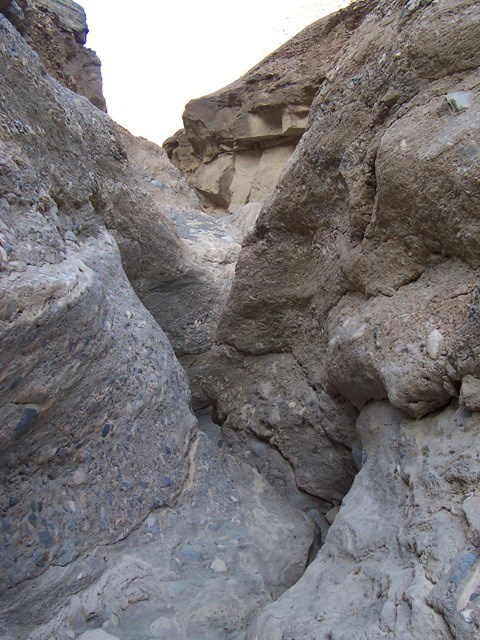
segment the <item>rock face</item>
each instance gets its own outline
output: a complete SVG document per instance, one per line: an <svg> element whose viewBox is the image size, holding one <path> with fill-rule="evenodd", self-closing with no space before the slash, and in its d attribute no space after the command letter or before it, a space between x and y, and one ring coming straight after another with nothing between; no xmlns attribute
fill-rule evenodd
<svg viewBox="0 0 480 640"><path fill-rule="evenodd" d="M113 208L120 221L138 211L148 214L148 202L132 179L108 117L43 74L38 58L2 16L0 53L2 73L2 99L0 153L1 367L2 426L1 431L2 503L2 585L5 589L44 570L49 565L63 566L100 541L112 543L134 529L155 506L172 504L180 492L188 471L187 456L195 422L189 410L187 383L166 338L134 294L122 270L118 249L105 227L104 209ZM157 232L168 240L172 232L157 214ZM159 464L171 480L163 488L157 485L157 471ZM116 182L129 193L119 203Z"/></svg>
<svg viewBox="0 0 480 640"><path fill-rule="evenodd" d="M198 434L190 406L187 379L163 331L135 294L131 283L177 336L182 349L180 334L202 344L213 325L195 335L188 322L177 329L175 315L188 312L193 323L194 288L172 312L163 310L154 291L168 292L163 305L168 306L186 273L192 280L201 255L211 254L213 264L224 247L238 247L243 224L222 239L208 227L195 197L163 151L124 132L101 111L51 78L35 53L4 16L0 15L1 108L0 113L0 436L0 637L4 640L62 640L66 638L144 640L186 638L239 639L257 609L273 601L299 578L316 549L319 529L313 520L284 502L251 467L232 459L224 449L217 427L205 419L203 428L209 435Z"/></svg>
<svg viewBox="0 0 480 640"><path fill-rule="evenodd" d="M352 488L342 504L320 554L296 588L261 615L249 638L310 638L478 638L480 631L477 607L479 565L475 544L479 446L476 438L479 365L478 323L480 155L480 7L474 1L446 0L439 2L380 2L360 24L331 68L312 106L309 126L239 258L234 286L219 326L218 343L210 364L210 392L227 441L295 501L313 493L321 512L338 505L360 467Z"/></svg>
<svg viewBox="0 0 480 640"><path fill-rule="evenodd" d="M259 209L252 201L228 220L215 221L199 210L199 202L161 149L126 133L85 99L55 81L13 25L26 33L27 14L13 1L0 16L1 107L0 112L0 467L1 471L0 636L1 640L194 640L365 640L426 638L474 640L480 636L480 446L478 440L480 397L479 321L480 81L480 8L476 0L381 0L355 5L322 25L330 53L306 131L277 187L252 228ZM184 362L207 387L220 427L202 416L199 432L190 410L186 378L158 321L163 324ZM83 39L78 10L59 0L55 10L74 39ZM236 151L227 131L200 151L213 162ZM258 134L267 154L271 140L256 129L247 102L236 114L233 122ZM233 290L222 313L242 241ZM211 349L214 327L221 313L216 345Z"/></svg>
<svg viewBox="0 0 480 640"><path fill-rule="evenodd" d="M266 58L237 81L215 93L188 103L183 116L185 129L178 132L164 143L170 158L196 190L207 209L234 211L249 202L264 202L274 188L285 164L305 130L310 106L316 93L325 80L334 60L368 12L375 5L375 0L360 0L348 8L314 23Z"/></svg>
<svg viewBox="0 0 480 640"><path fill-rule="evenodd" d="M259 616L248 636L252 640L279 640L285 638L397 639L408 640L412 638L478 639L480 630L478 537L479 533L478 447L472 446L479 428L479 415L454 405L435 415L415 421L383 402L376 402L363 409L356 424L364 449L365 462L346 497L317 559L297 584Z"/></svg>
<svg viewBox="0 0 480 640"><path fill-rule="evenodd" d="M252 469L222 452L217 443L201 433L192 450L191 474L185 489L185 496L176 507L153 512L127 540L111 547L101 546L58 573L50 571L4 599L2 608L16 637L26 640L49 640L62 637L74 637L84 640L119 638L127 640L188 640L195 637L216 640L238 638L255 611L275 599L303 574L314 535L313 522L283 502ZM25 620L25 607L29 611L30 619Z"/></svg>
<svg viewBox="0 0 480 640"><path fill-rule="evenodd" d="M134 226L136 233L140 233L137 245L126 247L122 238L117 238L123 254L125 269L139 297L166 333L188 374L195 408L205 406L208 401L202 389L205 360L213 343L218 322L232 284L236 263L244 236L252 229L260 208L254 205L240 209L234 217L227 216L222 219L215 219L202 211L200 203L179 172L168 159L164 150L151 142L134 137L122 130L118 131L133 173L163 218L169 222L180 243L181 260L171 254L163 258L165 238L152 235L152 219L138 220ZM139 265L139 256L145 252L145 247L153 243L151 257Z"/></svg>
<svg viewBox="0 0 480 640"><path fill-rule="evenodd" d="M99 193L94 205L105 220L121 251L123 266L137 294L162 327L173 344L177 356L182 358L190 377L195 406L205 405L207 401L201 389L199 375L206 354L212 344L216 327L233 279L235 261L239 253L245 216L250 217L248 228L253 224L252 212L238 215L236 221L213 224L211 217L203 213L200 202L178 171L172 165L163 150L154 144L134 137L117 125L108 124L118 146L117 153L129 162L129 174L135 177L136 189L144 192L141 215L125 207L127 185L123 179L110 182L108 198ZM101 90L100 62L92 51L83 47L88 29L83 8L67 0L24 0L20 9L21 20L18 24L13 19L12 2L4 11L39 55L48 72L68 88L86 97L99 108L106 110ZM93 124L100 120L94 116Z"/></svg>
<svg viewBox="0 0 480 640"><path fill-rule="evenodd" d="M101 62L94 52L84 46L88 31L85 13L81 6L69 0L17 0L4 1L0 9L12 23L24 36L39 55L49 74L73 91L88 98L96 106L103 111L107 111L102 89Z"/></svg>

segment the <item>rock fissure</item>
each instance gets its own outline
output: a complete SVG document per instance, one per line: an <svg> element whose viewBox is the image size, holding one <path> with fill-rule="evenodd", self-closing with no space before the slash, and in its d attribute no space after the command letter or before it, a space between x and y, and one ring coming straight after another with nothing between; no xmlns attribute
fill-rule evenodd
<svg viewBox="0 0 480 640"><path fill-rule="evenodd" d="M479 428L478 263L480 12L475 0L360 1L312 25L229 87L186 105L185 130L166 143L167 152L122 130L105 115L97 58L85 48L86 26L84 12L68 0L0 0L1 100L6 109L0 134L0 393L3 411L0 429L2 640L238 640L427 638L473 640L480 634ZM221 428L207 417L211 405Z"/></svg>

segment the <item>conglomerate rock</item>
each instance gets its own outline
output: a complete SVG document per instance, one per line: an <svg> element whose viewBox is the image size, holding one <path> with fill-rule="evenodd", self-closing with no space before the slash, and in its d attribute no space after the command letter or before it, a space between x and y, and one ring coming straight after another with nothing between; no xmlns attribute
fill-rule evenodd
<svg viewBox="0 0 480 640"><path fill-rule="evenodd" d="M316 548L318 529L313 520L288 505L249 467L231 458L223 448L216 425L205 423L210 439L197 433L184 373L164 333L134 293L131 283L142 293L171 281L173 296L180 274L193 271L194 253L162 210L185 212L198 202L174 167L169 165L164 152L130 136L84 98L76 95L48 75L35 52L4 17L0 16L1 107L0 112L0 437L0 637L4 640L64 640L68 638L121 638L125 640L208 638L239 638L256 609L274 600L300 577ZM163 190L158 184L159 166L169 183ZM146 181L164 195L159 199L147 188ZM189 211L193 222L204 213ZM212 234L212 255L219 251ZM175 219L178 228L188 222Z"/></svg>
<svg viewBox="0 0 480 640"><path fill-rule="evenodd" d="M283 168L305 130L310 106L330 67L340 51L368 12L375 5L375 0L360 0L349 7L315 22L267 57L238 80L213 94L190 101L186 106L183 116L184 128L164 143L171 159L197 191L202 201L208 209L234 211L249 202L264 202L275 186Z"/></svg>
<svg viewBox="0 0 480 640"><path fill-rule="evenodd" d="M133 136L109 120L110 135L114 137L118 146L118 154L128 160L130 177L135 174L136 189L141 191L144 202L141 216L133 207L128 208L127 183L123 180L111 181L108 188L110 192L106 202L101 194L96 195L94 205L105 220L120 248L124 268L136 292L168 336L178 357L182 357L190 378L195 406L204 405L206 400L201 390L198 372L209 349L233 279L235 261L240 251L242 217L240 212L238 221L214 224L210 216L204 214L198 198L168 159L165 152L155 144ZM83 47L88 29L84 9L69 0L23 0L24 19L20 30L40 57L48 72L68 88L89 98L92 103L103 109L101 90L100 62L96 58L99 83L90 84L88 67L96 54ZM95 124L103 122L99 114L93 116Z"/></svg>
<svg viewBox="0 0 480 640"><path fill-rule="evenodd" d="M109 546L102 545L63 569L53 568L37 579L30 581L2 600L3 616L8 618L11 631L22 640L49 640L56 638L143 640L220 640L241 638L254 613L279 596L301 576L309 559L310 546L315 538L313 522L287 504L249 467L222 451L212 431L211 440L201 433L192 448L190 474L181 500L174 508L154 511L145 520L139 529L122 542Z"/></svg>
<svg viewBox="0 0 480 640"><path fill-rule="evenodd" d="M119 252L100 215L102 208L114 207L118 216L134 215L132 209L147 215L149 203L131 179L110 119L87 102L46 76L35 54L2 16L0 50L2 77L2 100L0 140L0 192L1 346L2 588L8 588L53 564L63 565L100 541L113 543L137 526L152 508L173 503L182 488L189 467L186 460L195 422L189 410L189 390L166 337L136 297L122 270ZM157 214L157 233L167 240L174 234ZM158 486L158 465L164 468L170 482ZM115 199L127 186L122 204Z"/></svg>
<svg viewBox="0 0 480 640"><path fill-rule="evenodd" d="M215 219L203 212L199 201L178 170L172 165L163 149L150 141L135 137L120 129L118 133L130 164L131 170L164 219L169 221L181 244L182 262L170 277L165 278L165 268L158 269L158 258L152 255L151 264L156 273L152 269L138 268L136 257L128 251L123 251L125 269L139 297L166 333L178 357L188 373L195 409L209 403L203 391L203 372L205 361L213 342L218 322L233 281L236 263L243 239L253 227L260 207L252 205L242 208L235 215ZM137 232L141 229L142 236L137 249L142 251L151 234L150 220L145 223L138 221L135 225ZM162 251L161 243L154 238L158 252ZM124 246L120 238L119 245Z"/></svg>
<svg viewBox="0 0 480 640"><path fill-rule="evenodd" d="M472 0L402 1L380 2L364 19L332 66L313 104L308 129L296 149L277 188L264 207L237 263L235 282L220 324L209 368L210 393L227 442L273 481L284 494L299 501L298 489L321 500L316 506L335 522L316 561L291 593L263 613L249 637L261 639L434 638L474 638L479 636L477 601L479 564L475 544L480 450L476 434L479 397L479 341L478 324L480 161L480 5ZM360 465L361 470L338 513L337 506ZM399 432L410 449L405 453L395 434Z"/></svg>

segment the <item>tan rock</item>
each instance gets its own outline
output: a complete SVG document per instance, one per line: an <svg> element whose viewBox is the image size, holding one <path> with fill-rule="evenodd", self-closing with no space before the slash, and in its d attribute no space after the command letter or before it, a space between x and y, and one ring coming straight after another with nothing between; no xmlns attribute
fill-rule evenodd
<svg viewBox="0 0 480 640"><path fill-rule="evenodd" d="M215 93L188 103L183 116L185 128L167 140L164 145L174 163L183 172L190 184L197 189L206 208L214 210L223 207L231 212L251 201L264 201L275 187L281 170L307 126L309 109L316 92L325 80L330 65L368 11L374 4L373 0L362 0L343 12L322 19L304 30L253 68L240 79ZM209 167L206 174L211 175L213 162L227 153L233 153L235 160L233 177L231 165L224 167L226 159L215 170L216 180L207 179L204 166Z"/></svg>

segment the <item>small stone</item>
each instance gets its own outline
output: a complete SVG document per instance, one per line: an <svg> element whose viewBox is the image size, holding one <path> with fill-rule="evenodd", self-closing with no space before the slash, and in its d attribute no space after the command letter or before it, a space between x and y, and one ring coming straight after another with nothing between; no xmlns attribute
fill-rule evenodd
<svg viewBox="0 0 480 640"><path fill-rule="evenodd" d="M327 521L330 525L332 525L340 509L341 508L337 505L328 511L325 515L325 517Z"/></svg>
<svg viewBox="0 0 480 640"><path fill-rule="evenodd" d="M118 638L109 634L102 629L97 629L93 630L87 631L77 637L77 640L118 640Z"/></svg>
<svg viewBox="0 0 480 640"><path fill-rule="evenodd" d="M106 423L108 424L105 424L102 430L102 432L101 434L103 438L107 436L110 431L110 424Z"/></svg>
<svg viewBox="0 0 480 640"><path fill-rule="evenodd" d="M224 561L217 557L215 557L214 561L211 563L210 568L215 571L220 573L227 572L228 570L227 566Z"/></svg>
<svg viewBox="0 0 480 640"><path fill-rule="evenodd" d="M401 96L400 92L396 90L390 90L382 97L381 101L386 105L389 107L391 107L398 101Z"/></svg>
<svg viewBox="0 0 480 640"><path fill-rule="evenodd" d="M467 109L471 106L471 95L469 92L459 91L458 92L454 92L446 94L446 100L450 107L456 112L458 112Z"/></svg>
<svg viewBox="0 0 480 640"><path fill-rule="evenodd" d="M73 474L70 482L69 483L70 486L80 486L87 483L87 476L86 472L83 468L81 469L77 469Z"/></svg>
<svg viewBox="0 0 480 640"><path fill-rule="evenodd" d="M148 527L151 527L155 525L156 524L156 520L154 516L153 515L149 515L146 520L146 523Z"/></svg>
<svg viewBox="0 0 480 640"><path fill-rule="evenodd" d="M38 535L38 539L41 545L45 547L49 547L53 544L54 540L53 537L48 530L41 530Z"/></svg>
<svg viewBox="0 0 480 640"><path fill-rule="evenodd" d="M161 640L184 640L185 635L178 622L174 619L162 617L153 622L150 627L150 631L154 638Z"/></svg>
<svg viewBox="0 0 480 640"><path fill-rule="evenodd" d="M439 330L435 329L429 335L427 339L426 345L426 349L429 356L432 360L436 360L440 354L440 350L443 340L443 335Z"/></svg>
<svg viewBox="0 0 480 640"><path fill-rule="evenodd" d="M80 629L86 625L86 617L82 602L78 595L73 595L70 600L68 611L68 617L70 622L75 629Z"/></svg>
<svg viewBox="0 0 480 640"><path fill-rule="evenodd" d="M20 31L22 31L24 26L25 18L24 12L15 0L13 0L9 5L4 11L4 14L11 23Z"/></svg>
<svg viewBox="0 0 480 640"><path fill-rule="evenodd" d="M178 555L179 559L183 561L186 560L196 562L200 562L204 560L204 556L201 551L193 548L183 548Z"/></svg>
<svg viewBox="0 0 480 640"><path fill-rule="evenodd" d="M38 410L31 408L26 408L22 413L20 419L14 429L13 436L16 439L20 438L23 435L30 430L38 416Z"/></svg>
<svg viewBox="0 0 480 640"><path fill-rule="evenodd" d="M460 399L470 411L480 411L480 379L477 378L471 375L465 375L462 380L462 384L460 394Z"/></svg>

